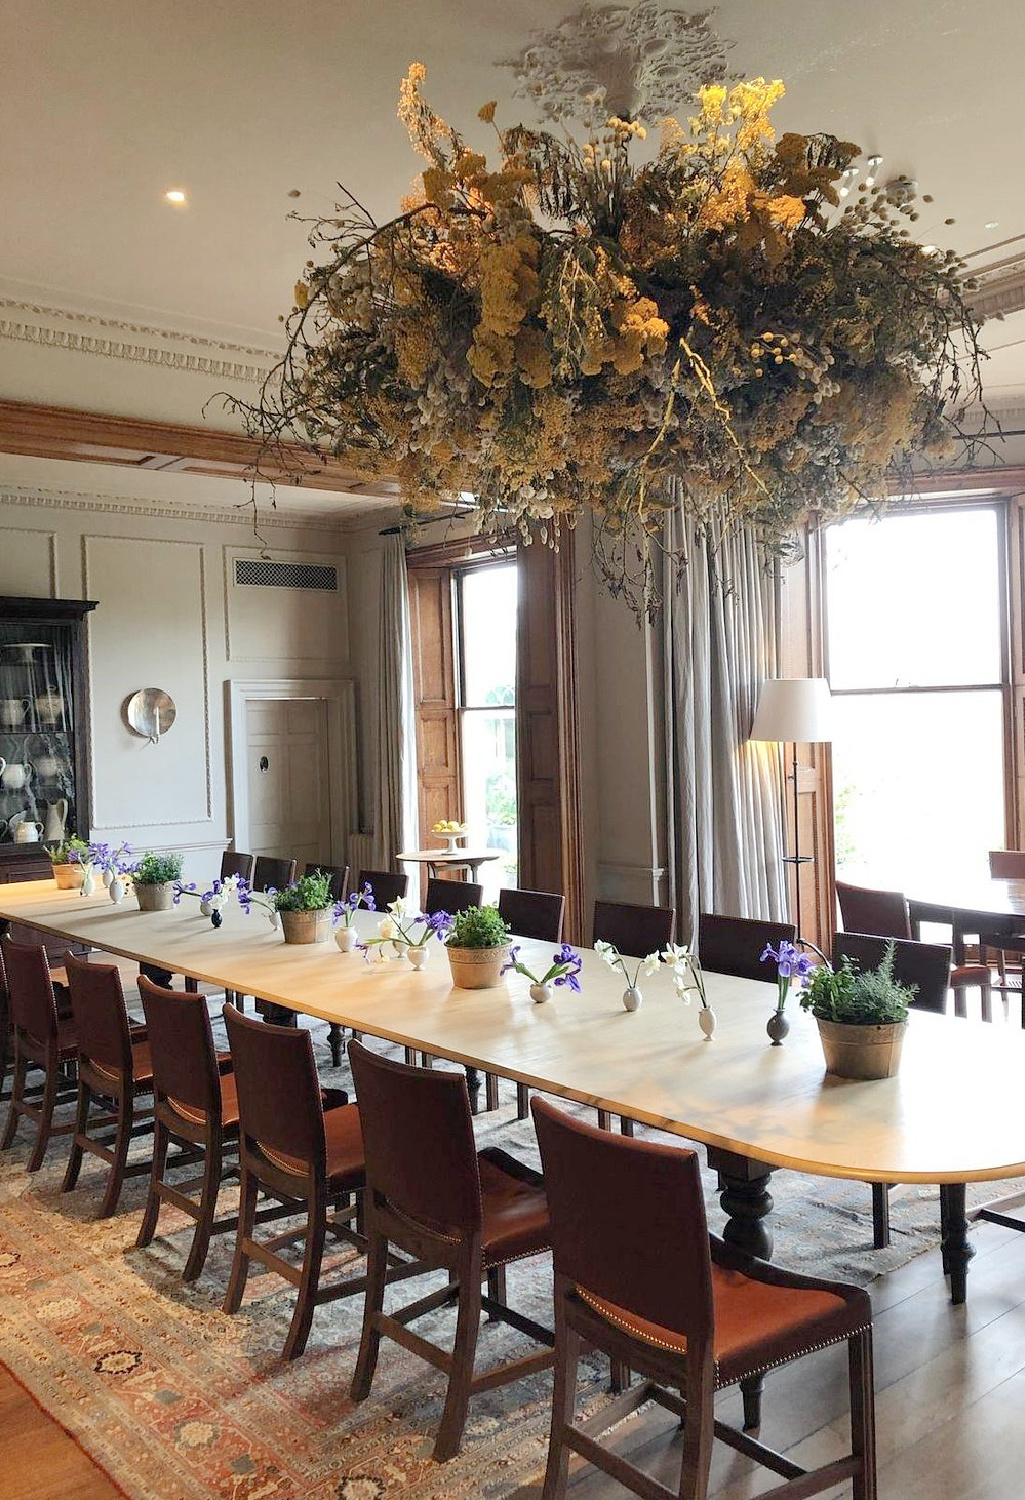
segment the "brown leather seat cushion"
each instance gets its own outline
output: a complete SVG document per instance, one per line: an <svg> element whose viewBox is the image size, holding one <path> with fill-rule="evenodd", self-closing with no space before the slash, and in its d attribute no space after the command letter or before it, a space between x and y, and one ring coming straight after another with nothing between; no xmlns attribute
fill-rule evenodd
<svg viewBox="0 0 1025 1500"><path fill-rule="evenodd" d="M233 1072L224 1072L219 1075L221 1099L221 1121L223 1130L238 1126L239 1120L237 1085ZM207 1117L205 1111L191 1106L180 1100L169 1098L167 1102L173 1110L191 1124L202 1125Z"/></svg>
<svg viewBox="0 0 1025 1500"><path fill-rule="evenodd" d="M486 1265L496 1265L542 1251L548 1247L550 1234L548 1208L541 1175L504 1151L489 1147L478 1154L482 1204L482 1246Z"/></svg>
<svg viewBox="0 0 1025 1500"><path fill-rule="evenodd" d="M715 1333L714 1346L717 1385L726 1385L815 1348L841 1341L872 1321L866 1294L855 1288L838 1288L834 1293L801 1285L802 1278L794 1277L795 1286L773 1285L735 1270L726 1270L712 1263L712 1279ZM687 1338L577 1287L580 1298L614 1326L655 1347L685 1353Z"/></svg>
<svg viewBox="0 0 1025 1500"><path fill-rule="evenodd" d="M362 1184L364 1175L364 1152L358 1107L353 1103L324 1111L327 1159L326 1168L329 1191L343 1191ZM308 1167L305 1161L261 1146L264 1155L275 1165L286 1171L305 1178Z"/></svg>
<svg viewBox="0 0 1025 1500"><path fill-rule="evenodd" d="M149 1041L140 1041L132 1043L132 1068L133 1080L136 1086L153 1083L153 1068ZM90 1064L99 1075L115 1079L118 1072L94 1061Z"/></svg>

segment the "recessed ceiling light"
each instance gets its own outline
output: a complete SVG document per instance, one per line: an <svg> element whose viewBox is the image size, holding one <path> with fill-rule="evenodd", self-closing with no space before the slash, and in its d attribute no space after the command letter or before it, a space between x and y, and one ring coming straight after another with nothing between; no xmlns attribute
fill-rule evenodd
<svg viewBox="0 0 1025 1500"><path fill-rule="evenodd" d="M187 202L187 194L183 189L177 188L173 188L167 190L164 194L165 200L170 203L177 206L184 206Z"/></svg>
<svg viewBox="0 0 1025 1500"><path fill-rule="evenodd" d="M999 227L999 221L986 221L983 227L988 230L993 230Z"/></svg>

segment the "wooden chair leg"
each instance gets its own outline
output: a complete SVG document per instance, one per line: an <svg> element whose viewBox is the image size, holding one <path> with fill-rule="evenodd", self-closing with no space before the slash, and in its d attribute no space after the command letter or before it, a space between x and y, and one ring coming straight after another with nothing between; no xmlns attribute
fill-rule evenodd
<svg viewBox="0 0 1025 1500"><path fill-rule="evenodd" d="M27 1068L27 1061L16 1041L14 1056L14 1070L12 1078L12 1092L6 1125L0 1149L7 1149L13 1144L21 1111L20 1107L23 1102Z"/></svg>
<svg viewBox="0 0 1025 1500"><path fill-rule="evenodd" d="M236 1313L241 1305L249 1270L249 1257L244 1244L253 1235L258 1189L258 1181L243 1165L241 1170L240 1197L235 1252L227 1290L223 1306L226 1313Z"/></svg>
<svg viewBox="0 0 1025 1500"><path fill-rule="evenodd" d="M604 1130L611 1130L612 1126L612 1116L610 1111L599 1108L597 1111L597 1118L598 1128Z"/></svg>
<svg viewBox="0 0 1025 1500"><path fill-rule="evenodd" d="M700 1379L696 1379L680 1392L686 1405L679 1495L681 1500L707 1500L714 1434L713 1392L710 1386L706 1391L702 1391Z"/></svg>
<svg viewBox="0 0 1025 1500"><path fill-rule="evenodd" d="M561 1298L557 1297L555 1327L555 1358L553 1394L548 1457L541 1500L562 1500L567 1486L570 1451L564 1440L566 1431L571 1428L574 1420L581 1339L577 1332L567 1327L562 1309Z"/></svg>
<svg viewBox="0 0 1025 1500"><path fill-rule="evenodd" d="M133 1113L133 1097L130 1087L126 1087L118 1101L116 1130L113 1151L114 1160L111 1167L106 1188L98 1217L102 1219L113 1216L117 1208L123 1184L127 1159L132 1137Z"/></svg>
<svg viewBox="0 0 1025 1500"><path fill-rule="evenodd" d="M329 1026L328 1042L333 1068L337 1069L341 1065L343 1045L343 1034L341 1026L332 1022Z"/></svg>
<svg viewBox="0 0 1025 1500"><path fill-rule="evenodd" d="M877 1500L874 1392L872 1337L871 1330L866 1330L849 1341L848 1346L852 1454L862 1460L863 1471L853 1477L852 1500Z"/></svg>
<svg viewBox="0 0 1025 1500"><path fill-rule="evenodd" d="M620 1123L621 1135L632 1138L635 1133L635 1121L627 1117L621 1117Z"/></svg>
<svg viewBox="0 0 1025 1500"><path fill-rule="evenodd" d="M222 1169L222 1151L221 1140L207 1141L199 1209L199 1215L188 1258L182 1274L185 1282L195 1280L200 1275L207 1257L221 1181ZM164 1151L166 1157L166 1133Z"/></svg>
<svg viewBox="0 0 1025 1500"><path fill-rule="evenodd" d="M521 1083L517 1083L516 1087L517 1105L517 1120L524 1120L528 1118L530 1114L529 1100L530 1092L528 1085Z"/></svg>
<svg viewBox="0 0 1025 1500"><path fill-rule="evenodd" d="M80 1078L78 1084L76 1103L76 1116L71 1149L61 1189L62 1192L72 1191L77 1184L83 1159L83 1149L79 1141L86 1133L91 1101L91 1092L87 1084Z"/></svg>
<svg viewBox="0 0 1025 1500"><path fill-rule="evenodd" d="M491 1111L496 1110L500 1107L499 1086L497 1075L485 1073L485 1090L486 1110Z"/></svg>
<svg viewBox="0 0 1025 1500"><path fill-rule="evenodd" d="M157 1186L164 1178L169 1137L166 1127L158 1117L154 1126L154 1138L149 1191L142 1221L136 1240L136 1248L146 1248L151 1244L156 1231L161 1204L161 1200L157 1191Z"/></svg>
<svg viewBox="0 0 1025 1500"><path fill-rule="evenodd" d="M312 1323L315 1307L326 1232L326 1200L318 1186L307 1203L307 1226L303 1267L297 1298L283 1353L285 1360L295 1359L304 1352Z"/></svg>
<svg viewBox="0 0 1025 1500"><path fill-rule="evenodd" d="M739 1382L743 1403L743 1426L745 1431L757 1430L761 1424L761 1401L764 1384L764 1376L759 1374L745 1379Z"/></svg>
<svg viewBox="0 0 1025 1500"><path fill-rule="evenodd" d="M41 1167L50 1138L53 1112L55 1106L58 1083L58 1068L55 1060L52 1066L47 1066L45 1074L44 1092L40 1102L40 1117L36 1143L26 1169L31 1173L36 1171Z"/></svg>
<svg viewBox="0 0 1025 1500"><path fill-rule="evenodd" d="M478 1259L476 1266L464 1266L461 1270L456 1336L452 1352L448 1387L443 1414L432 1456L436 1462L445 1462L458 1454L465 1425L471 1391L481 1310L481 1273Z"/></svg>
<svg viewBox="0 0 1025 1500"><path fill-rule="evenodd" d="M874 1249L886 1248L890 1242L889 1203L889 1192L887 1183L872 1183L873 1239Z"/></svg>
<svg viewBox="0 0 1025 1500"><path fill-rule="evenodd" d="M380 1233L371 1233L368 1251L367 1276L361 1342L350 1390L350 1397L353 1402L361 1402L369 1396L378 1358L381 1335L376 1319L383 1309L383 1305L387 1268L388 1241Z"/></svg>
<svg viewBox="0 0 1025 1500"><path fill-rule="evenodd" d="M505 1265L488 1271L487 1276L488 1298L505 1305L507 1302L507 1275ZM500 1321L496 1314L488 1312L488 1321Z"/></svg>

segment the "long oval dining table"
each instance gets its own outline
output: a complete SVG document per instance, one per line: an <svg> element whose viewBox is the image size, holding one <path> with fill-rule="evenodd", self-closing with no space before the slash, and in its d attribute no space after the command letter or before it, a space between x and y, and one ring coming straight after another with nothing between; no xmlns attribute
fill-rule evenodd
<svg viewBox="0 0 1025 1500"><path fill-rule="evenodd" d="M1025 1038L1019 1030L925 1013L912 1014L898 1077L864 1083L826 1075L815 1022L791 1002L791 1032L782 1046L770 1046L764 1027L775 1001L775 985L708 973L705 986L719 1023L713 1040L704 1040L693 1003L682 1004L665 969L641 980L644 1004L629 1014L621 1003L626 981L589 950L582 951L581 993L560 987L548 1003L534 1004L523 977L510 973L497 989L470 991L453 987L444 951L435 946L422 973L403 960L367 963L361 953L342 954L334 943L286 945L263 914L230 908L216 931L190 898L165 913L142 913L130 895L117 906L103 893L84 898L43 881L0 885L0 919L177 973L233 992L257 997L282 1013L304 1014L472 1067L704 1144L719 1181L728 1239L754 1254L772 1256L770 1174L777 1169L867 1182L939 1184L943 1259L954 1302L964 1301L970 1248L965 1211L965 1183L1025 1176L1025 1112L1020 1103L1025 1066ZM528 966L547 967L552 945L522 941L522 956ZM360 912L356 922L363 937L376 934L377 918Z"/></svg>

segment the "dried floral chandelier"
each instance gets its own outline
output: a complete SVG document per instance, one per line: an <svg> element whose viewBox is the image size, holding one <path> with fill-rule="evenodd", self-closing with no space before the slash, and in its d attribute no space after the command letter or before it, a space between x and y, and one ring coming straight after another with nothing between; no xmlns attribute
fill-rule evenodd
<svg viewBox="0 0 1025 1500"><path fill-rule="evenodd" d="M399 113L426 165L400 215L381 225L349 194L309 231L314 254L296 287L285 355L244 417L270 449L296 442L341 456L367 474L398 476L408 516L420 517L470 493L482 531L507 531L552 544L584 514L594 517L595 555L605 580L640 614L657 610L664 513L682 503L695 530L753 524L769 552L786 553L810 513L833 518L885 492L887 476L950 447L964 404L980 399L977 329L964 300L963 264L953 255L924 249L911 236L914 202L893 203L877 185L840 206L839 187L861 149L826 133L776 135L769 117L785 86L759 79L701 87L690 119L660 119L657 153L641 121L612 114L579 143L564 133L496 123L494 103L478 111L497 139L494 162L435 114L422 95L423 65L413 64L400 88Z"/></svg>

